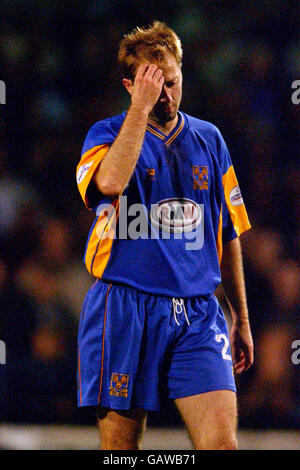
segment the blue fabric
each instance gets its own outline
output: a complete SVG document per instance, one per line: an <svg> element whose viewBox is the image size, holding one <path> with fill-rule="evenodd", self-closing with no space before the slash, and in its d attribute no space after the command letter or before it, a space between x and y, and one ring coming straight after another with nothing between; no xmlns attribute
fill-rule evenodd
<svg viewBox="0 0 300 470"><path fill-rule="evenodd" d="M102 275L102 281L125 284L144 292L188 298L213 293L221 280L220 268L216 243L218 235L221 207L223 224L223 243L237 237L225 201L222 178L232 164L227 147L218 129L211 123L197 119L180 112L178 124L171 134L164 138L160 132L160 137L151 132L154 128L148 126L139 159L129 184L124 193L127 198L127 206L142 202L150 215L152 205L168 198L177 198L188 199L203 207L204 213L204 225L202 223L193 232L181 234L181 239L176 238L174 233L170 233L170 239L154 239L150 237L151 223L149 216L147 231L148 239L121 239L117 236L113 242L109 259ZM100 121L91 127L84 144L82 153L98 145L111 144L117 136L126 114L126 113ZM195 177L193 173L195 166L201 169L207 168L208 189L195 188ZM186 250L187 244L194 241L189 238L191 233L198 234L204 226L204 243L195 250ZM169 143L180 127L184 121L182 129L173 141ZM155 177L149 178L148 169L155 170ZM121 212L117 224L117 235L119 232ZM106 201L100 199L98 208ZM128 217L128 225L133 218ZM93 269L97 274L97 265Z"/></svg>
<svg viewBox="0 0 300 470"><path fill-rule="evenodd" d="M159 410L161 397L166 396L173 399L220 389L236 390L234 381L226 321L216 298L213 294L202 297L186 299L185 304L189 326L183 311L176 316L179 326L175 321L171 297L145 294L126 286L110 285L98 280L90 289L86 297L82 312L78 337L78 406L94 406L98 405L115 409L141 408L151 410Z"/></svg>

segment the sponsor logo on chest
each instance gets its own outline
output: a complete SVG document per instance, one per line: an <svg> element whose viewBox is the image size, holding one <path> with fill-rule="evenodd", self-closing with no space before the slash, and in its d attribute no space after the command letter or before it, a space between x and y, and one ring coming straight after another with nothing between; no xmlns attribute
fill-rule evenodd
<svg viewBox="0 0 300 470"><path fill-rule="evenodd" d="M194 200L183 198L173 198L160 201L154 205L152 205L150 216L151 222L155 228L160 229L165 232L176 233L191 232L198 226L202 218L202 214L200 206Z"/></svg>

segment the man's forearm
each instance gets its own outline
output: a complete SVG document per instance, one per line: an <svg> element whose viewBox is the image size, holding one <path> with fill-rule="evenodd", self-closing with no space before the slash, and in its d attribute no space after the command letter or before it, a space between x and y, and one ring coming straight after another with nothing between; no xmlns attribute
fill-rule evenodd
<svg viewBox="0 0 300 470"><path fill-rule="evenodd" d="M132 106L129 109L118 136L105 156L94 177L94 181L101 192L106 195L113 196L122 194L132 175L139 157L145 134L148 118L148 113L142 109Z"/></svg>
<svg viewBox="0 0 300 470"><path fill-rule="evenodd" d="M222 282L226 297L229 304L234 322L238 323L249 322L247 303L245 283L244 279L241 247L239 239L237 238L224 245L221 266Z"/></svg>

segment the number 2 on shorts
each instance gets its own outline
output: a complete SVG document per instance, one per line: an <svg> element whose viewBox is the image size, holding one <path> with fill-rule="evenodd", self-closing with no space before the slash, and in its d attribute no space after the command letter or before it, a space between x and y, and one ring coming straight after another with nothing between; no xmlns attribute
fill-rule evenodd
<svg viewBox="0 0 300 470"><path fill-rule="evenodd" d="M217 334L215 337L215 338L217 342L222 342L220 341L224 340L224 345L222 351L222 356L224 360L230 360L231 362L231 357L228 353L227 355L227 351L229 347L229 341L226 335L224 334Z"/></svg>

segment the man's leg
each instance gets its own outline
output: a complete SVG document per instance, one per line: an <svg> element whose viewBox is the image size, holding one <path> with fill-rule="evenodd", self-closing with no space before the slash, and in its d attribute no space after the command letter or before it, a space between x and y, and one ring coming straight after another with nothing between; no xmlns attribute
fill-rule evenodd
<svg viewBox="0 0 300 470"><path fill-rule="evenodd" d="M102 407L97 409L98 423L100 431L100 444L101 450L137 450L141 448L141 443L146 424L146 411L138 409L132 410L114 410Z"/></svg>
<svg viewBox="0 0 300 470"><path fill-rule="evenodd" d="M175 403L186 425L195 449L200 450L237 450L237 440L236 436L237 426L237 411L236 396L235 392L228 390L222 390L209 392L187 397L176 399Z"/></svg>

